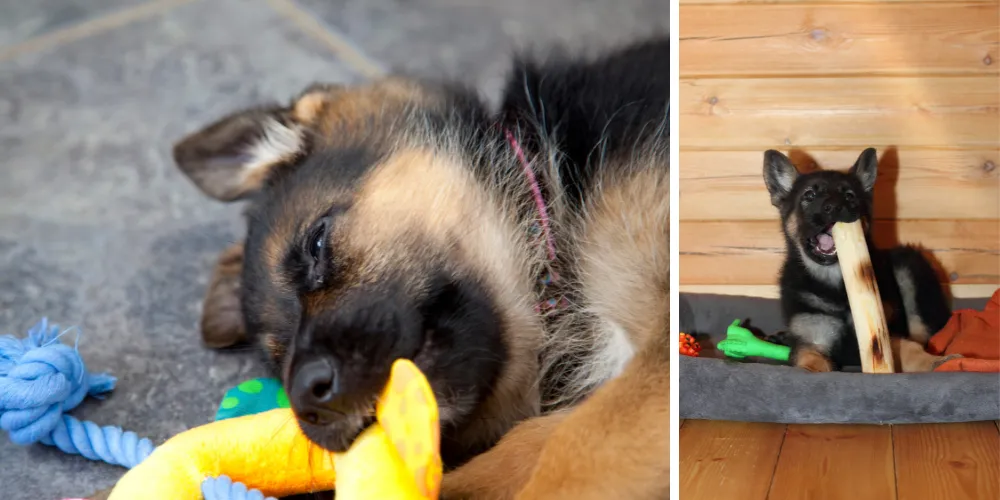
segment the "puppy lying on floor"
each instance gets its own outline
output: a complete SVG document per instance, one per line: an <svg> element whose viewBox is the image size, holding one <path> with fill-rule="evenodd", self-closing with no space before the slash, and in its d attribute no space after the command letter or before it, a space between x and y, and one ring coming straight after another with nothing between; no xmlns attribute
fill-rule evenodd
<svg viewBox="0 0 1000 500"><path fill-rule="evenodd" d="M206 297L202 325L205 343L218 348L247 339L261 346L284 383L300 426L317 446L342 452L373 419L372 408L394 358L409 357L426 373L439 401L442 423L442 453L447 469L443 498L668 498L669 479L668 174L669 45L659 38L630 46L596 59L516 60L498 112L491 113L475 94L459 86L391 76L362 86L312 85L287 105L264 106L232 114L181 140L173 151L178 166L204 193L221 201L248 200L246 240L222 253Z"/></svg>

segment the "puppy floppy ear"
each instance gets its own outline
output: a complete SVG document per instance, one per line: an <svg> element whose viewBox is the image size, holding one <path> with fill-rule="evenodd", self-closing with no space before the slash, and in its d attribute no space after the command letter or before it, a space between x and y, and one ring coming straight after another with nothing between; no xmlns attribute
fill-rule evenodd
<svg viewBox="0 0 1000 500"><path fill-rule="evenodd" d="M766 186L771 195L771 201L774 206L778 207L791 191L793 185L799 174L797 169L787 156L775 150L767 150L764 155L763 175Z"/></svg>
<svg viewBox="0 0 1000 500"><path fill-rule="evenodd" d="M246 110L227 116L199 131L191 134L179 141L173 148L173 158L181 170L207 195L222 201L234 201L245 197L259 190L274 168L304 153L306 149L305 128L292 119L288 109L277 107Z"/></svg>
<svg viewBox="0 0 1000 500"><path fill-rule="evenodd" d="M877 154L875 148L868 148L863 151L856 162L851 168L849 173L856 176L860 181L863 186L866 193L871 194L873 190L877 177L878 163Z"/></svg>

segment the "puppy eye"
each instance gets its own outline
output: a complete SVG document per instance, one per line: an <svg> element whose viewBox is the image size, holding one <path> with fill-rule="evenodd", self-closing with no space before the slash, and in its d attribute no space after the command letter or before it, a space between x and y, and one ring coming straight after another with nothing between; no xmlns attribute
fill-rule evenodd
<svg viewBox="0 0 1000 500"><path fill-rule="evenodd" d="M846 201L850 202L854 201L856 197L854 193L851 191L847 191L844 193L844 197Z"/></svg>
<svg viewBox="0 0 1000 500"><path fill-rule="evenodd" d="M315 264L319 261L326 243L327 235L327 220L323 218L310 233L310 236L308 240L308 251Z"/></svg>
<svg viewBox="0 0 1000 500"><path fill-rule="evenodd" d="M325 235L323 234L318 234L311 248L311 255L314 260L318 260L322 249L324 245Z"/></svg>
<svg viewBox="0 0 1000 500"><path fill-rule="evenodd" d="M815 198L816 194L815 190L810 189L806 190L803 194L803 199L806 201L811 201Z"/></svg>

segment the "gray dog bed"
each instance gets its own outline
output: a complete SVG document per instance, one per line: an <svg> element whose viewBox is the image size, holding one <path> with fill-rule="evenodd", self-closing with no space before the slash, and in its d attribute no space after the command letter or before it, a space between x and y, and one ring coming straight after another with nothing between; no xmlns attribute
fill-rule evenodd
<svg viewBox="0 0 1000 500"><path fill-rule="evenodd" d="M725 337L726 327L736 319L749 320L751 326L770 334L783 328L779 302L773 299L695 294L681 294L679 317L681 331L696 336L703 349L699 358L680 356L679 366L680 376L679 413L681 418L787 423L903 423L957 422L1000 419L1000 373L930 373L879 375L859 373L860 368L850 367L844 372L816 374L765 360L748 358L747 362L727 359L713 347ZM954 309L983 309L987 299L955 300Z"/></svg>

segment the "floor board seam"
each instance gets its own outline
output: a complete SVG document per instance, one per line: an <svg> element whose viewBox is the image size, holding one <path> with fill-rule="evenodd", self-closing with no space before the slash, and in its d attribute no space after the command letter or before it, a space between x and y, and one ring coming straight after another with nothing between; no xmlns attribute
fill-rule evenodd
<svg viewBox="0 0 1000 500"><path fill-rule="evenodd" d="M783 450L783 446L788 432L788 426L789 425L785 424L778 450L778 451L775 457L774 466L772 470L771 479L769 483L768 489L765 495L765 500L769 500L771 491L773 487L775 480L776 474L780 460L781 454Z"/></svg>
<svg viewBox="0 0 1000 500"><path fill-rule="evenodd" d="M898 471L899 469L895 452L895 432L896 426L889 424L890 445L890 449L892 453L893 474L894 486L894 496L896 500L899 500L899 475Z"/></svg>

